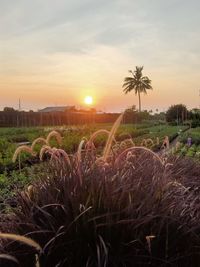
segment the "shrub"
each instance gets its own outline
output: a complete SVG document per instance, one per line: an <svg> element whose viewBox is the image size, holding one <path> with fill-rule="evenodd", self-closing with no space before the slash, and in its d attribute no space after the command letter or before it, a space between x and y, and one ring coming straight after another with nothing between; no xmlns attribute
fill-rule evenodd
<svg viewBox="0 0 200 267"><path fill-rule="evenodd" d="M124 151L115 158L109 158L107 162L93 158L92 154L87 155L83 154L81 162L81 174L77 166L76 157L71 162L71 167L64 162L62 158L51 163L46 169L46 173L41 174L40 180L34 183L25 191L19 194L17 199L18 208L9 220L4 219L1 223L1 231L12 232L32 238L42 247L43 252L39 257L41 267L69 266L78 267L83 266L92 267L115 266L119 267L144 266L198 266L200 259L200 249L199 222L200 214L198 206L200 189L199 182L200 166L188 159L172 158L164 165L157 155L147 149L135 147ZM16 258L22 266L35 266L35 250L17 242L3 241L1 248L2 253L8 253ZM5 259L0 259L0 265L9 267L14 265Z"/></svg>
<svg viewBox="0 0 200 267"><path fill-rule="evenodd" d="M192 150L189 149L186 154L187 155L185 156L194 157L195 153L195 152L196 151Z"/></svg>

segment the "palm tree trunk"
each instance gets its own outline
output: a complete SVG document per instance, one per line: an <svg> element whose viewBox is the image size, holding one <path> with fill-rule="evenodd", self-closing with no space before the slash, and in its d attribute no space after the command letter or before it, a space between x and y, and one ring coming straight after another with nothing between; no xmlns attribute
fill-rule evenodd
<svg viewBox="0 0 200 267"><path fill-rule="evenodd" d="M140 91L138 91L139 105L139 112L141 112L141 102Z"/></svg>

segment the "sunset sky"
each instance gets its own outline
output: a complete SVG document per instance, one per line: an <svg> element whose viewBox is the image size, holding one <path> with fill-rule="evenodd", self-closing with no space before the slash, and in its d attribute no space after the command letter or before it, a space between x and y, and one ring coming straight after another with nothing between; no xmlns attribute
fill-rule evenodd
<svg viewBox="0 0 200 267"><path fill-rule="evenodd" d="M158 109L163 112L170 104L183 103L189 107L199 107L200 71L200 0L96 0L0 0L0 109L6 106L18 107L18 99L21 98L22 108L27 110L31 109L36 110L47 106L62 105L69 105L84 106L83 100L86 95L93 96L96 108L106 111L120 111L134 104L138 105L138 100L134 93L123 95L122 86L124 77L129 75L128 70L133 69L137 66L144 66L144 74L151 79L154 90L149 92L147 96L142 96L142 109Z"/></svg>

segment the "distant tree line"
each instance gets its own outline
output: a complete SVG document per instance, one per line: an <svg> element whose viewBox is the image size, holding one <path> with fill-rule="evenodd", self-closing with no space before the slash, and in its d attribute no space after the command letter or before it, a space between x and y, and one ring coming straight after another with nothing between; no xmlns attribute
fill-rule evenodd
<svg viewBox="0 0 200 267"><path fill-rule="evenodd" d="M92 109L88 111L84 110L67 110L63 112L35 112L30 110L29 112L23 111L18 111L14 109L9 107L5 107L3 111L0 111L0 127L22 127L43 126L47 126L70 125L74 125L92 123L112 123L116 120L120 113L97 113L95 109ZM124 117L123 119L123 123L139 123L144 120L151 120L157 115L157 119L163 119L164 121L164 116L159 116L159 114L155 114L154 117L149 111L145 110L140 112L136 110L135 105L125 111Z"/></svg>
<svg viewBox="0 0 200 267"><path fill-rule="evenodd" d="M189 111L184 104L178 104L177 105L173 105L167 110L166 115L166 121L172 124L173 125L182 124L185 122L190 121L192 127L196 127L200 126L200 110L198 109L193 109Z"/></svg>
<svg viewBox="0 0 200 267"><path fill-rule="evenodd" d="M151 120L161 121L165 121L166 117L165 118L165 113L163 112L158 113L158 109L157 112L153 114L153 112L152 110L148 111L149 110L144 110L140 112L137 110L135 105L133 105L133 106L129 108L125 111L124 120L125 121L128 123L141 123L142 121Z"/></svg>
<svg viewBox="0 0 200 267"><path fill-rule="evenodd" d="M79 110L80 111L75 110L71 110L63 112L40 112L28 111L30 112L22 111L18 111L13 109L9 107L5 107L3 111L0 111L0 127L21 127L44 126L49 126L70 125L74 125L92 123L112 123L116 120L120 113L98 113L93 109L89 111Z"/></svg>
<svg viewBox="0 0 200 267"><path fill-rule="evenodd" d="M95 109L92 109L88 111L84 110L78 110L74 109L61 112L35 112L31 110L27 112L25 111L18 111L14 109L9 107L5 107L3 111L0 111L0 127L22 127L45 126L74 125L92 123L112 123L116 120L120 113L97 113ZM136 106L133 106L127 109L124 114L123 123L134 123L132 124L140 123L144 121L151 120L167 122L173 125L182 124L188 121L192 122L191 123L192 127L196 127L200 126L200 109L187 110L186 106L182 104L174 105L169 108L166 113L164 112L157 112L153 114L151 110L149 111L145 110L140 112L136 110Z"/></svg>
<svg viewBox="0 0 200 267"><path fill-rule="evenodd" d="M28 111L30 112L22 111L17 111L12 108L5 107L4 111L0 111L0 127L21 127L44 126L49 126L66 125L91 123L96 122L96 123L100 122L104 123L113 122L115 121L119 114L115 113L98 114L92 111L88 112L79 111L79 112L74 111L56 112L38 112Z"/></svg>

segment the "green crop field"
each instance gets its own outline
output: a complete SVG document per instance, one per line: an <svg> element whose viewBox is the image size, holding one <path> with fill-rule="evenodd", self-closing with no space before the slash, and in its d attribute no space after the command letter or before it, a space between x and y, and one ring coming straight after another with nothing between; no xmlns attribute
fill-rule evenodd
<svg viewBox="0 0 200 267"><path fill-rule="evenodd" d="M175 149L174 150L174 154L181 156L184 156L192 158L199 161L200 159L200 127L196 128L193 128L182 134L178 139L179 143ZM191 145L188 145L187 141L189 137L190 139L191 137Z"/></svg>
<svg viewBox="0 0 200 267"><path fill-rule="evenodd" d="M39 137L46 137L50 131L57 130L63 137L61 148L63 148L66 152L70 153L74 153L77 149L80 142L83 137L88 138L93 133L98 130L103 129L110 130L112 126L111 124L95 124L97 125L85 126L75 126L52 128L54 127L36 128L0 128L0 170L1 174L4 170L15 168L17 164L12 164L12 157L17 147L22 144L28 144L33 142L33 140ZM179 126L178 128L175 126L159 125L155 126L147 124L134 125L130 124L125 124L120 126L116 134L116 139L120 141L127 138L132 138L135 144L140 145L144 138L151 138L154 142L158 136L161 144L164 136L169 136L170 141L171 140L176 137L179 132L187 128L184 126ZM96 141L96 145L102 147L105 145L107 136L103 135L98 137ZM22 161L28 159L25 155L22 157ZM55 144L52 142L52 146Z"/></svg>

